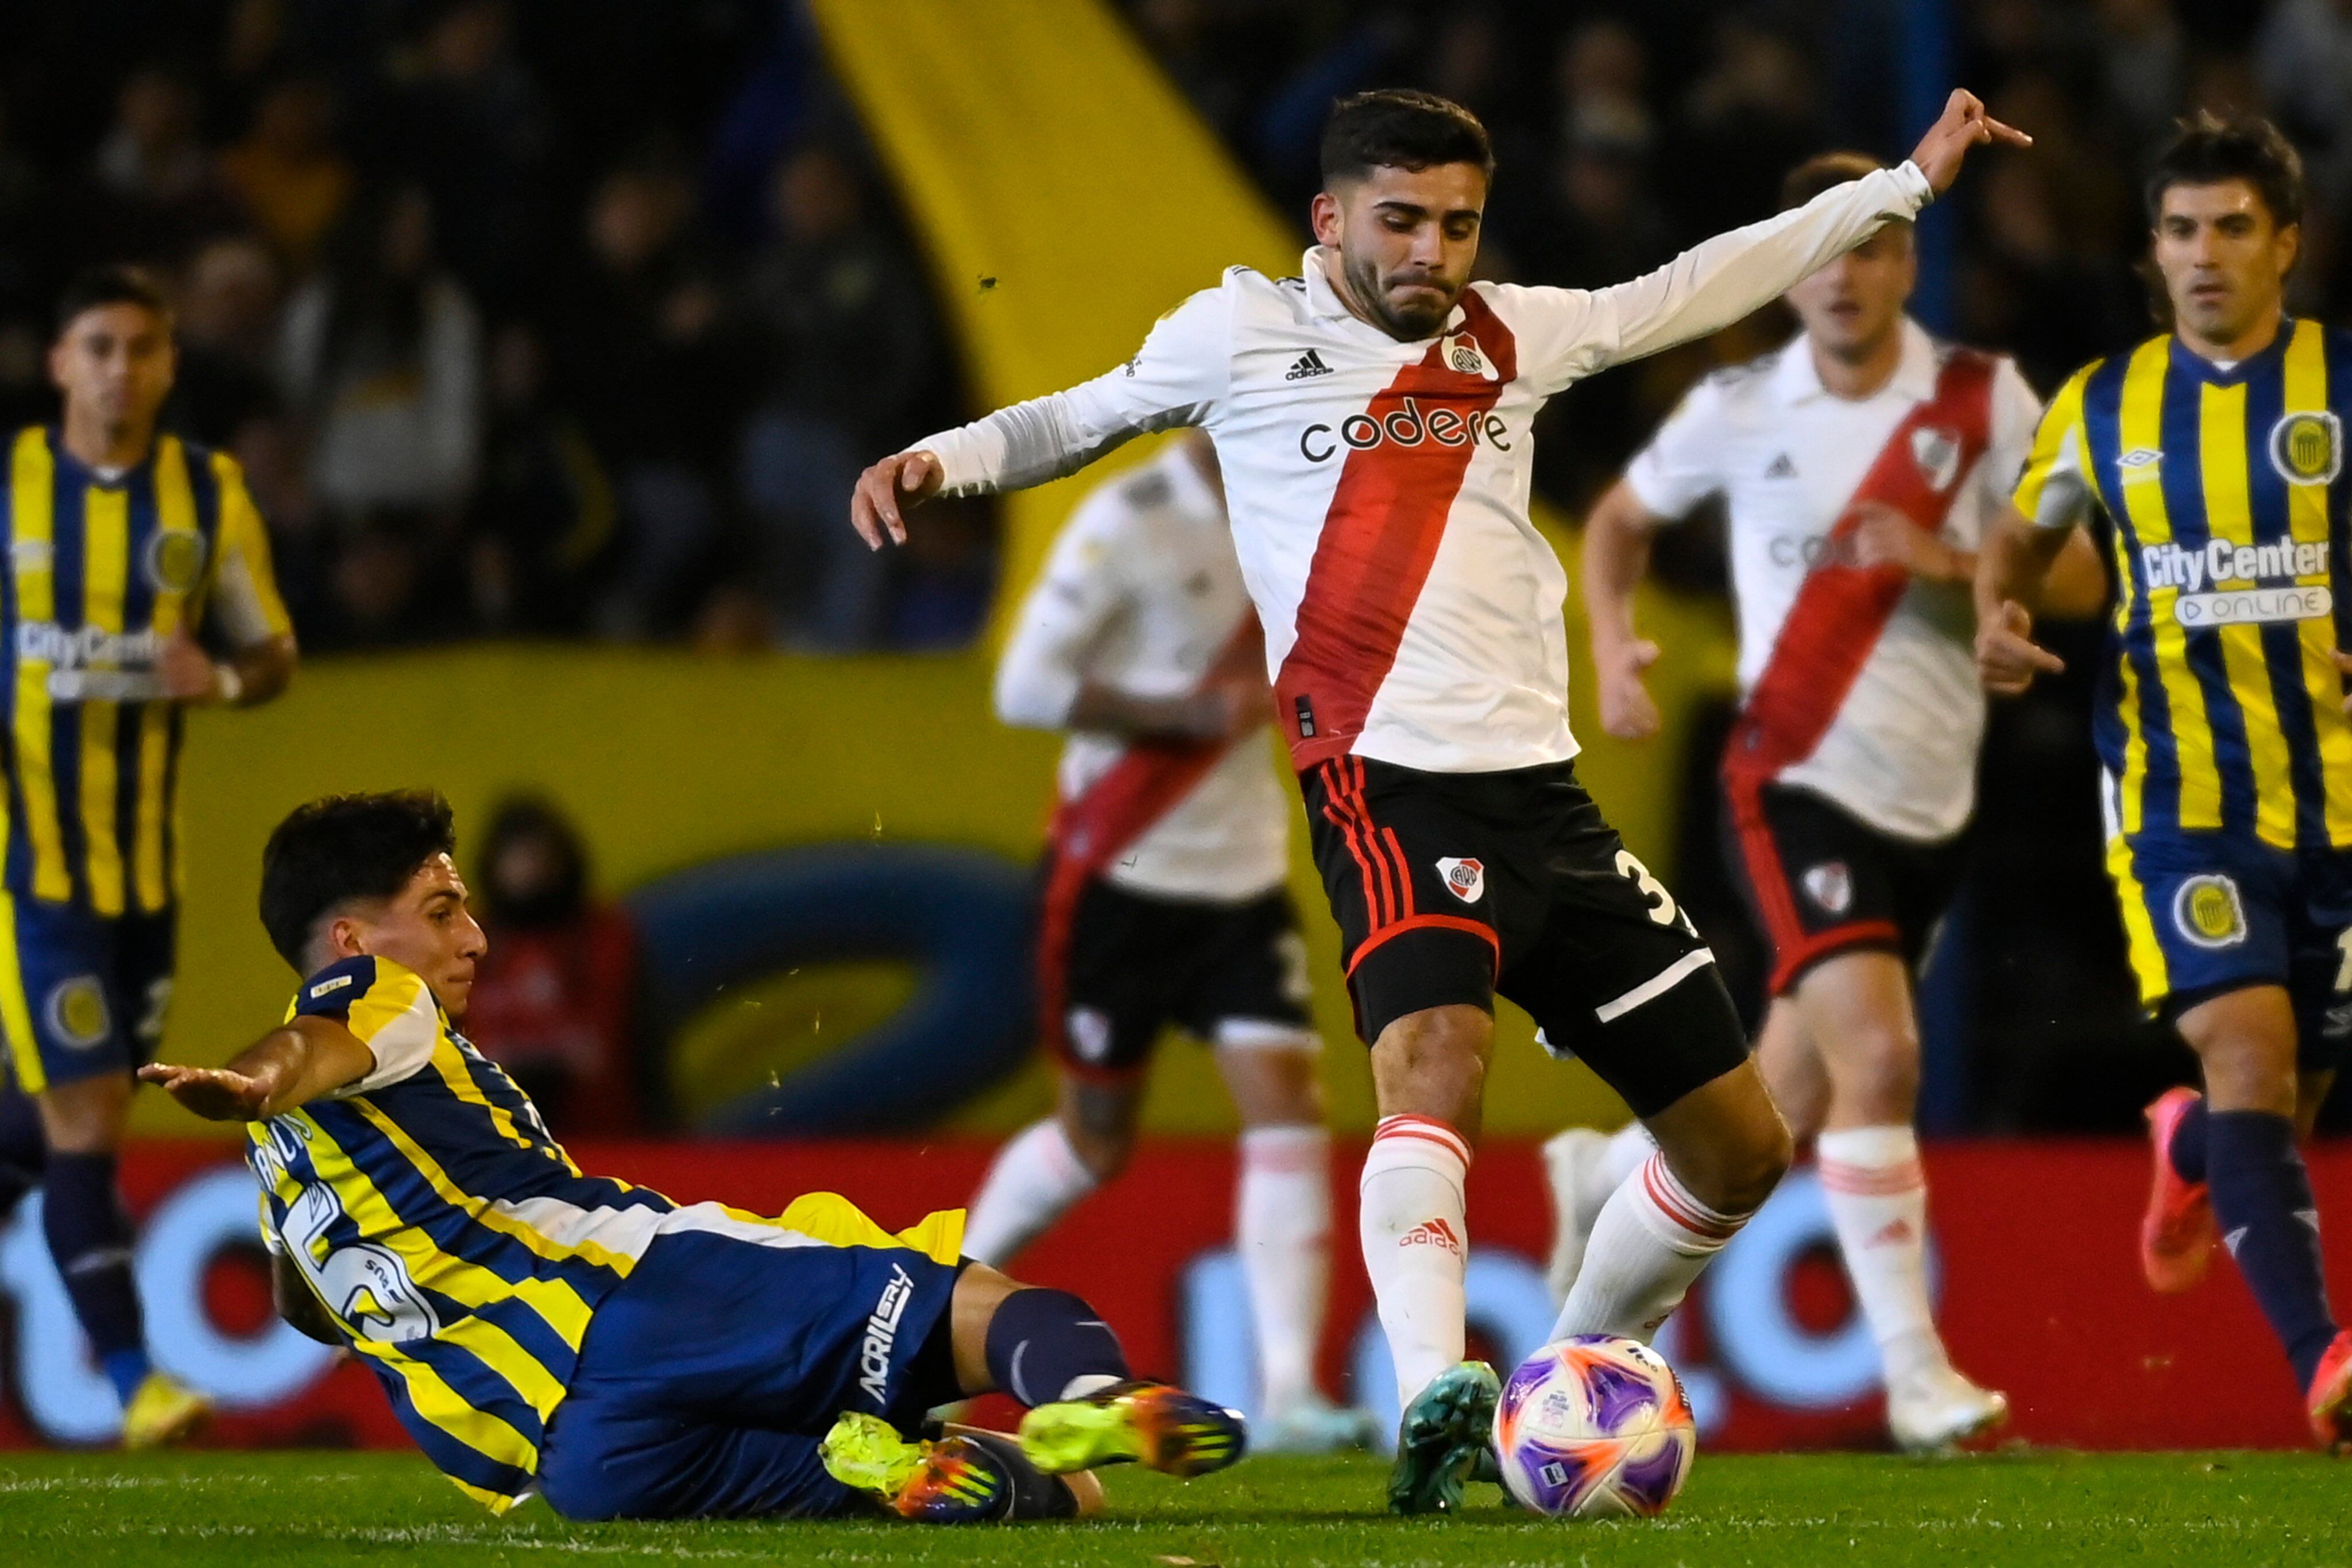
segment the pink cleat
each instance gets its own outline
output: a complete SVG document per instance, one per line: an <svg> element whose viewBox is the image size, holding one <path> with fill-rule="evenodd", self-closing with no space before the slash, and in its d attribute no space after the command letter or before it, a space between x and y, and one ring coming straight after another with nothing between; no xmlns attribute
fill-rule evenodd
<svg viewBox="0 0 2352 1568"><path fill-rule="evenodd" d="M2145 1109L2155 1165L2151 1194L2139 1235L2143 1271L2150 1287L2158 1293L2178 1294L2194 1288L2203 1278L2219 1235L2206 1184L2189 1182L2179 1175L2169 1157L2169 1146L2180 1119L2201 1099L2196 1091L2182 1086L2166 1092Z"/></svg>

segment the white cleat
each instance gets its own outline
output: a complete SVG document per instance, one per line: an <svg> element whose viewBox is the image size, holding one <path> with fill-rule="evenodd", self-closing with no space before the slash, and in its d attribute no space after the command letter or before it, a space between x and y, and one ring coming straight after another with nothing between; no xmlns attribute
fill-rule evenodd
<svg viewBox="0 0 2352 1568"><path fill-rule="evenodd" d="M1590 1128L1570 1128L1549 1140L1541 1146L1555 1217L1554 1240L1547 1270L1547 1284L1555 1305L1564 1302L1579 1272L1592 1228L1613 1188L1606 1175L1611 1135Z"/></svg>
<svg viewBox="0 0 2352 1568"><path fill-rule="evenodd" d="M1996 1428L2006 1421L2011 1408L2004 1394L1980 1387L1948 1365L1923 1373L1889 1388L1887 1401L1888 1427L1898 1447L1908 1453L1922 1454L1947 1453L1969 1439Z"/></svg>
<svg viewBox="0 0 2352 1568"><path fill-rule="evenodd" d="M1373 1449L1381 1437L1379 1423L1368 1411L1335 1405L1319 1394L1310 1394L1261 1416L1250 1426L1249 1446L1252 1456L1272 1455L1315 1456Z"/></svg>

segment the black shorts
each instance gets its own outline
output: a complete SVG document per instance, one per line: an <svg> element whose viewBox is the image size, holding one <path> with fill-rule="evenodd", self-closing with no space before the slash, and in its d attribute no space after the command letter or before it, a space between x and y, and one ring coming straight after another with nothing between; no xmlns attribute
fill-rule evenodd
<svg viewBox="0 0 2352 1568"><path fill-rule="evenodd" d="M1811 789L1769 781L1752 783L1735 773L1726 777L1724 824L1727 859L1751 915L1774 950L1769 989L1775 998L1787 994L1811 967L1836 954L1857 949L1894 952L1915 970L1926 956L1966 867L1966 835L1927 844L1907 841L1872 827L1843 808Z"/></svg>
<svg viewBox="0 0 2352 1568"><path fill-rule="evenodd" d="M1302 776L1317 862L1343 936L1343 954L1360 1036L1370 1042L1395 1019L1436 1006L1467 1004L1489 1009L1497 992L1528 1010L1552 1055L1580 1057L1643 1117L1654 1113L1746 1061L1744 1031L1706 948L1664 886L1631 854L1565 763L1494 773L1439 775L1349 755L1323 763Z"/></svg>
<svg viewBox="0 0 2352 1568"><path fill-rule="evenodd" d="M1145 895L1093 876L1079 886L1067 921L1048 920L1040 945L1040 990L1048 1012L1044 1028L1049 1047L1066 1069L1086 1075L1120 1077L1142 1069L1162 1030L1171 1023L1206 1043L1239 1043L1312 1030L1307 958L1294 904L1283 888L1239 903ZM1050 855L1045 874L1050 901L1054 868Z"/></svg>

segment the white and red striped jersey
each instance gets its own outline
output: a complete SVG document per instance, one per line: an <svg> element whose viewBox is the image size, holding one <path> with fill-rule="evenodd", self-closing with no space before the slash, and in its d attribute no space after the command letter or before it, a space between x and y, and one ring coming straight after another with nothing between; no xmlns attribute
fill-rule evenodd
<svg viewBox="0 0 2352 1568"><path fill-rule="evenodd" d="M1255 652L1255 623L1219 496L1181 444L1172 444L1150 464L1097 487L1075 511L1024 606L999 664L995 687L997 713L1009 724L1062 729L1081 685L1088 683L1139 698L1175 698L1198 689L1241 636ZM1262 894L1286 879L1289 806L1274 771L1270 731L1262 727L1218 753L1159 815L1123 825L1133 835L1105 855L1101 874L1115 884L1160 896L1237 901ZM1063 802L1078 802L1138 749L1118 736L1076 732L1064 747L1057 779Z"/></svg>
<svg viewBox="0 0 2352 1568"><path fill-rule="evenodd" d="M1725 497L1740 643L1739 681L1752 708L1759 694L1786 693L1769 713L1785 741L1763 765L1769 777L1819 792L1876 829L1913 841L1937 841L1961 831L1972 810L1985 706L1972 655L1974 621L1969 585L1895 579L1879 607L1836 592L1841 579L1866 591L1837 530L1858 497L1899 503L1893 480L1911 479L1922 521L1955 549L1975 550L1988 521L2003 510L2039 422L2040 403L2011 361L1944 346L1906 319L1901 360L1887 383L1867 398L1846 399L1823 387L1807 339L1700 381L1625 472L1630 489L1651 514L1679 519L1711 495Z"/></svg>
<svg viewBox="0 0 2352 1568"><path fill-rule="evenodd" d="M1595 291L1473 283L1437 337L1403 343L1350 313L1329 281L1322 247L1307 252L1300 277L1274 279L1240 267L1161 319L1133 360L1102 376L913 444L938 456L950 492L1023 487L1069 473L1134 434L1184 424L1205 426L1216 444L1243 578L1261 620L1280 727L1299 768L1349 752L1428 771L1493 771L1566 760L1578 750L1567 720L1566 571L1529 517L1531 421L1548 399L1583 376L1720 329L1760 306L1891 219L1909 219L1931 196L1924 174L1908 163L1832 189L1803 207L1707 241L1644 277Z"/></svg>

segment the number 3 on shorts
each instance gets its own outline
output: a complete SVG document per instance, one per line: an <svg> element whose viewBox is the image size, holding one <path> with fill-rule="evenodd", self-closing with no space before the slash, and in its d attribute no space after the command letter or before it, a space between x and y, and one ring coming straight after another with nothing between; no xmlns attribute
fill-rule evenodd
<svg viewBox="0 0 2352 1568"><path fill-rule="evenodd" d="M1661 925L1679 925L1687 934L1696 936L1696 929L1685 913L1680 911L1671 894L1631 852L1621 848L1616 853L1615 863L1619 873L1635 881L1642 894L1652 901L1649 913L1652 919ZM2352 947L2347 947L2347 965L2352 967ZM2352 930L2347 930L2347 938L2352 940Z"/></svg>

